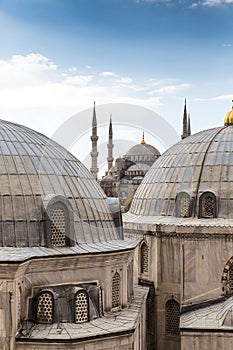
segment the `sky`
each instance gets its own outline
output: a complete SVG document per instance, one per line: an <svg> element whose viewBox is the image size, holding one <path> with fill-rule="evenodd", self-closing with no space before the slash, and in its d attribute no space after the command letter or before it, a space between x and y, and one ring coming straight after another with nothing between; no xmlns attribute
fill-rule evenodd
<svg viewBox="0 0 233 350"><path fill-rule="evenodd" d="M0 0L0 117L4 119L23 124L50 136L73 115L90 108L90 119L94 99L97 105L117 103L127 103L145 107L157 113L170 123L180 136L184 102L187 98L187 107L191 117L192 132L221 125L225 114L232 108L233 88L232 61L233 55L233 0L4 0Z"/></svg>

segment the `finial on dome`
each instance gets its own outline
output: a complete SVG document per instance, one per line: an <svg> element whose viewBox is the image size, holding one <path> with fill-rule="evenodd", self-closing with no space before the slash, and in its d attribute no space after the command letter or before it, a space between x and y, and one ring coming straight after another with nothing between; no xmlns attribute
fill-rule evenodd
<svg viewBox="0 0 233 350"><path fill-rule="evenodd" d="M233 125L233 105L232 108L225 116L224 121L224 125L227 126ZM232 101L233 103L233 100Z"/></svg>
<svg viewBox="0 0 233 350"><path fill-rule="evenodd" d="M145 140L144 139L144 130L142 136L141 144L146 144Z"/></svg>

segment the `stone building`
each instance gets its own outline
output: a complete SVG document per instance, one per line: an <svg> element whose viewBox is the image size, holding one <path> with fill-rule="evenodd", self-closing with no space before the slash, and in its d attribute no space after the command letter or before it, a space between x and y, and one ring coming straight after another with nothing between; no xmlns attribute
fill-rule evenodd
<svg viewBox="0 0 233 350"><path fill-rule="evenodd" d="M106 197L95 179L79 161L62 147L44 136L28 128L4 121L0 121L0 198L1 202L0 249L0 349L4 350L51 349L55 350L126 349L146 349L145 306L148 289L133 284L133 262L134 252L138 242L131 239L123 239L121 231L117 230L107 205Z"/></svg>
<svg viewBox="0 0 233 350"><path fill-rule="evenodd" d="M157 350L194 350L221 349L228 350L232 349L233 335L233 108L226 116L224 126L202 131L194 135L185 138L165 152L154 164L144 178L135 195L129 212L123 215L125 235L133 239L140 239L141 243L137 250L135 257L135 282L148 286L150 290L147 305L147 317L149 321L148 335L150 340L150 349Z"/></svg>

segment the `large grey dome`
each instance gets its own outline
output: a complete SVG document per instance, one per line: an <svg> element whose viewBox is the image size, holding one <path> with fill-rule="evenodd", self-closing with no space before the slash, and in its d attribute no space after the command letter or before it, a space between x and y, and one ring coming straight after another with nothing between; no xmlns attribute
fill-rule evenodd
<svg viewBox="0 0 233 350"><path fill-rule="evenodd" d="M185 194L187 200L188 196L193 207L189 207L190 215L187 213L183 216L198 217L233 218L233 126L209 129L198 133L179 142L167 150L151 167L135 194L128 216L132 218L135 216L139 218L150 216L177 216L177 204L179 194ZM206 193L208 194L205 204L207 212L203 217L200 213L201 207L200 201L201 196Z"/></svg>
<svg viewBox="0 0 233 350"><path fill-rule="evenodd" d="M72 221L73 229L73 244L103 242L119 239L112 217L108 209L104 193L97 183L81 162L59 145L46 137L26 127L0 120L0 198L1 202L0 219L0 246L28 247L33 246L46 246L48 217L47 205L58 201L65 205L72 214L68 219ZM56 215L61 215L61 210L57 208Z"/></svg>

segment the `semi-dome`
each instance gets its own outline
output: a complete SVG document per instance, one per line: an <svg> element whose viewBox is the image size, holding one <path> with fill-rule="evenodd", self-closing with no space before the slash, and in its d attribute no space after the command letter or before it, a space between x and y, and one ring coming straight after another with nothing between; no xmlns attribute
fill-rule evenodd
<svg viewBox="0 0 233 350"><path fill-rule="evenodd" d="M41 134L26 127L0 120L0 198L1 202L0 219L1 224L0 247L50 247L75 246L79 244L89 244L110 241L119 239L119 235L114 225L111 214L108 209L105 195L100 187L81 162L61 146ZM70 231L66 238L62 236L65 231Z"/></svg>
<svg viewBox="0 0 233 350"><path fill-rule="evenodd" d="M152 166L144 178L141 184L137 190L133 199L129 214L126 214L125 220L135 217L153 217L158 216L162 217L169 216L184 218L186 217L226 219L233 218L233 126L225 126L202 131L184 139L167 150Z"/></svg>

